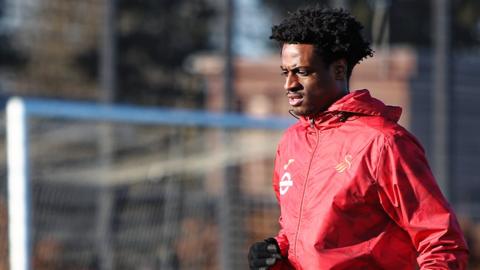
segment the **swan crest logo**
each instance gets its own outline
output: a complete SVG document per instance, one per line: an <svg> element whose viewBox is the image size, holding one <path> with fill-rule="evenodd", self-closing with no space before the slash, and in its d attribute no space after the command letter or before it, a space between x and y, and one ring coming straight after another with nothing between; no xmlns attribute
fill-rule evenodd
<svg viewBox="0 0 480 270"><path fill-rule="evenodd" d="M351 167L352 157L351 155L347 155L343 158L345 159L339 163L339 164L335 166L335 168L339 173L343 173L343 172Z"/></svg>

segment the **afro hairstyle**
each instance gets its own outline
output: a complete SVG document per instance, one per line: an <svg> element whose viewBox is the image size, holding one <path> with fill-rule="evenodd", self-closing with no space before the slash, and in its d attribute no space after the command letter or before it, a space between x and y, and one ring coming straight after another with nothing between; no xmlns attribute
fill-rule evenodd
<svg viewBox="0 0 480 270"><path fill-rule="evenodd" d="M277 41L281 44L311 44L315 46L316 51L323 61L327 66L339 59L345 59L347 62L347 78L350 78L354 66L366 57L373 56L373 52L369 43L363 37L361 33L363 27L356 19L343 9L330 9L317 6L299 9L295 12L291 13L279 24L272 27L272 34L269 38Z"/></svg>

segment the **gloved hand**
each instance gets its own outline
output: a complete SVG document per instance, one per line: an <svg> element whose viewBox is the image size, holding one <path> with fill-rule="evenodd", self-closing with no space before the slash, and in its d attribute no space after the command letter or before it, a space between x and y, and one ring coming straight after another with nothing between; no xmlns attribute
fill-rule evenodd
<svg viewBox="0 0 480 270"><path fill-rule="evenodd" d="M274 265L277 261L283 259L280 253L280 249L277 242L274 238L268 238L261 242L254 243L250 248L248 256L249 264L251 270L265 270L269 269L269 267Z"/></svg>

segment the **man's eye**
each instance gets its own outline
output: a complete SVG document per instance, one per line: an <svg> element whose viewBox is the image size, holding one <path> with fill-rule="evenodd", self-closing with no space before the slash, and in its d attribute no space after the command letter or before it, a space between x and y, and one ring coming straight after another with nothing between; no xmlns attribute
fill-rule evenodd
<svg viewBox="0 0 480 270"><path fill-rule="evenodd" d="M310 73L308 71L304 70L298 70L296 73L301 76L306 76Z"/></svg>
<svg viewBox="0 0 480 270"><path fill-rule="evenodd" d="M282 70L281 73L281 75L287 77L288 75L288 71L286 70Z"/></svg>

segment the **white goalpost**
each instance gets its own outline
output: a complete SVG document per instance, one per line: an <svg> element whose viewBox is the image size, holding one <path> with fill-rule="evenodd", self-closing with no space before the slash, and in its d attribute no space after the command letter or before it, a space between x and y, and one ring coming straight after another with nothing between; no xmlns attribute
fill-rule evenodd
<svg viewBox="0 0 480 270"><path fill-rule="evenodd" d="M8 202L9 258L11 270L24 270L31 269L30 264L30 258L29 241L30 237L29 232L29 208L30 206L28 192L28 142L27 119L25 107L25 103L19 98L12 98L7 105L7 145L8 189Z"/></svg>

